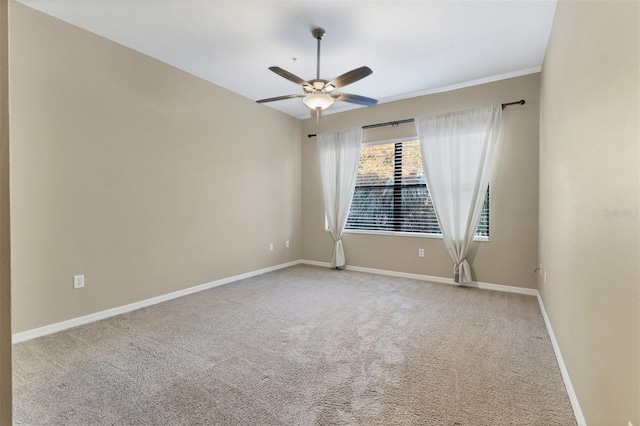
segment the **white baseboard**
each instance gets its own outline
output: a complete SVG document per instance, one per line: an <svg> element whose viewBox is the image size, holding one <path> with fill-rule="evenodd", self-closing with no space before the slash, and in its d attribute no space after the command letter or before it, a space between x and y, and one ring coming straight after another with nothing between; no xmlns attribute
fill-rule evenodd
<svg viewBox="0 0 640 426"><path fill-rule="evenodd" d="M381 275L406 278L452 285L460 285L451 278L448 278L402 272L378 269L363 267L347 265L346 270L370 273ZM480 282L468 282L462 286L496 291L536 296L538 293L536 289L527 288ZM305 264L324 267L330 267L330 263L308 260L301 260L300 263Z"/></svg>
<svg viewBox="0 0 640 426"><path fill-rule="evenodd" d="M580 407L575 391L573 387L550 322L543 304L541 296L537 289L533 289L479 282L464 283L464 285L481 289L513 293L536 296L556 357L561 373L576 419L578 426L586 426L586 422ZM350 270L396 277L400 277L432 282L454 285L458 285L452 278L439 277L385 270L346 265L346 270ZM324 267L330 267L329 262L322 262L307 260L301 260L299 263Z"/></svg>
<svg viewBox="0 0 640 426"><path fill-rule="evenodd" d="M576 394L570 379L570 377L562 356L558 343L556 339L549 319L544 306L541 295L537 291L537 297L540 308L554 351L561 373L574 413L578 426L585 426L587 425Z"/></svg>
<svg viewBox="0 0 640 426"><path fill-rule="evenodd" d="M13 334L11 343L18 343L103 319L129 312L197 292L280 269L300 264L305 264L326 267L330 267L330 263L307 260L298 260L218 280L159 296L76 318ZM370 268L347 265L346 269L356 271L389 276L407 278L425 281L456 285L453 279L440 277ZM465 283L466 286L489 290L531 295L538 295L538 290L478 282Z"/></svg>
<svg viewBox="0 0 640 426"><path fill-rule="evenodd" d="M70 328L118 315L191 294L240 280L252 277L299 264L299 260L277 265L246 273L229 277L170 293L137 302L60 322L14 334L12 336L12 343L18 343L64 330Z"/></svg>

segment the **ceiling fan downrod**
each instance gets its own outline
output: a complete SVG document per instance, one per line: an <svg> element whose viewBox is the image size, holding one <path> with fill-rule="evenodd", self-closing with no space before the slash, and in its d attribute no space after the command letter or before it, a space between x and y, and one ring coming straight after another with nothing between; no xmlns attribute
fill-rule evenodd
<svg viewBox="0 0 640 426"><path fill-rule="evenodd" d="M317 77L316 77L319 81L320 77L320 59L321 41L325 33L325 30L321 28L316 28L312 30L312 33L313 37L317 39Z"/></svg>

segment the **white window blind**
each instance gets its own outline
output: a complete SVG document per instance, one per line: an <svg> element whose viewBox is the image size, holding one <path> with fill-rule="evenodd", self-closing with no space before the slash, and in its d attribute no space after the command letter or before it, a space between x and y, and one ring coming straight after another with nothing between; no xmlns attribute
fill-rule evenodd
<svg viewBox="0 0 640 426"><path fill-rule="evenodd" d="M403 232L442 235L427 187L423 171L419 141L399 141L399 142L362 145L355 191L345 229L350 230ZM475 236L489 237L489 195L488 190L481 217Z"/></svg>

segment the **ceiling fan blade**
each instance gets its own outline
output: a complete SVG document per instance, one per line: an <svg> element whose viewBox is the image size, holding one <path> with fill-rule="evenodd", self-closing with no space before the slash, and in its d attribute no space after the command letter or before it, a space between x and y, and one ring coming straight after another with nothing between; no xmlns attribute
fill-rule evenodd
<svg viewBox="0 0 640 426"><path fill-rule="evenodd" d="M269 67L269 71L270 70L284 78L297 84L303 86L307 86L311 87L311 86L308 82L297 76L279 67L273 66L274 67Z"/></svg>
<svg viewBox="0 0 640 426"><path fill-rule="evenodd" d="M373 72L369 67L365 66L352 70L337 77L332 80L325 85L325 87L329 86L333 86L333 88L339 88L353 83L369 75ZM333 90L332 88L328 90Z"/></svg>
<svg viewBox="0 0 640 426"><path fill-rule="evenodd" d="M264 103L282 100L296 98L303 97L306 95L304 94L290 94L292 95L288 95L270 98L258 100L255 102L260 103Z"/></svg>
<svg viewBox="0 0 640 426"><path fill-rule="evenodd" d="M332 93L331 96L337 99L337 100L356 104L370 106L376 105L378 102L378 100L358 95L343 93Z"/></svg>

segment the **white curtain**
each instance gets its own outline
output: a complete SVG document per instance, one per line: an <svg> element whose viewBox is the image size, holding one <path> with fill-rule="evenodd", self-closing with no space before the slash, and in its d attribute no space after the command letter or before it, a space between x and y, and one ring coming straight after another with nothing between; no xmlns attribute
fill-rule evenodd
<svg viewBox="0 0 640 426"><path fill-rule="evenodd" d="M472 281L471 267L466 259L469 246L473 239L481 214L488 186L492 160L501 118L501 104L482 108L443 114L422 118L416 118L415 122L421 146L422 158L427 184L442 231L445 244L454 263L454 280L459 283Z"/></svg>
<svg viewBox="0 0 640 426"><path fill-rule="evenodd" d="M334 244L331 267L338 268L345 268L346 260L342 240L342 236L348 215L356 181L362 136L362 128L355 128L340 131L318 134L317 141L322 181L324 202L326 217Z"/></svg>

